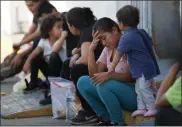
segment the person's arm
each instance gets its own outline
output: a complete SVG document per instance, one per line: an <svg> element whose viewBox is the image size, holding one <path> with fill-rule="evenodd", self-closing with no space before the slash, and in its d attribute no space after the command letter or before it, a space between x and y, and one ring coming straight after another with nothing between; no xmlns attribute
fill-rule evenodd
<svg viewBox="0 0 182 127"><path fill-rule="evenodd" d="M24 65L23 70L25 73L28 73L31 67L31 63L33 59L41 53L42 49L39 47L37 47L30 55L26 61Z"/></svg>
<svg viewBox="0 0 182 127"><path fill-rule="evenodd" d="M22 57L28 56L32 51L32 47L29 47L29 48L20 53L19 55Z"/></svg>
<svg viewBox="0 0 182 127"><path fill-rule="evenodd" d="M95 59L94 50L90 50L89 48L89 57L88 62L89 60L88 65L88 67L89 73L92 78L93 74L98 73L98 70L97 65Z"/></svg>
<svg viewBox="0 0 182 127"><path fill-rule="evenodd" d="M43 51L42 50L40 47L37 47L30 55L27 60L28 61L30 62Z"/></svg>
<svg viewBox="0 0 182 127"><path fill-rule="evenodd" d="M88 65L88 67L89 73L91 77L95 74L101 72L103 72L106 68L106 64L103 63L98 61L98 62L95 61L95 57L94 52L93 50L89 50L89 55L88 62L89 60Z"/></svg>
<svg viewBox="0 0 182 127"><path fill-rule="evenodd" d="M21 65L23 61L23 58L27 56L32 52L32 48L29 48L19 54L17 54L15 58L14 57L11 63L10 63L12 67L17 67Z"/></svg>
<svg viewBox="0 0 182 127"><path fill-rule="evenodd" d="M111 67L110 67L108 72L110 73L114 72L115 68L119 62L122 56L122 54L120 52L116 51L112 62Z"/></svg>
<svg viewBox="0 0 182 127"><path fill-rule="evenodd" d="M126 34L122 36L119 42L119 44L117 48L112 62L111 67L110 67L108 72L110 73L114 72L115 68L119 62L121 58L123 55L123 54L127 54L128 51L130 51L135 43L135 39L134 41L130 34Z"/></svg>
<svg viewBox="0 0 182 127"><path fill-rule="evenodd" d="M100 85L104 82L110 79L115 80L121 81L124 82L131 82L129 83L133 82L134 82L134 81L131 76L130 72L129 71L122 74L123 73L115 73L112 75L111 76L109 72L100 72L92 75L91 79L94 86L95 85Z"/></svg>
<svg viewBox="0 0 182 127"><path fill-rule="evenodd" d="M177 73L178 75L179 69L179 64L174 64L171 68L168 74L161 84L161 86L157 94L156 101L156 107L160 108L161 107L170 106L170 105L165 96L165 94L167 91L173 84L175 81Z"/></svg>
<svg viewBox="0 0 182 127"><path fill-rule="evenodd" d="M24 36L22 40L23 41L26 37L35 32L37 28L37 24L32 23L32 24L29 29L28 31Z"/></svg>
<svg viewBox="0 0 182 127"><path fill-rule="evenodd" d="M116 80L124 82L132 82L136 81L132 79L132 76L130 72L128 71L124 73L115 73L117 72L112 73L112 75L109 74L109 79Z"/></svg>
<svg viewBox="0 0 182 127"><path fill-rule="evenodd" d="M23 44L24 46L24 41L26 41L26 43L29 43L30 41L27 42L27 40L26 40L29 36L35 32L36 32L36 29L38 29L36 24L33 23L29 29L28 33L26 33L20 42L20 43L13 44L13 48L16 53L20 48Z"/></svg>
<svg viewBox="0 0 182 127"><path fill-rule="evenodd" d="M84 42L81 46L81 56L76 62L76 64L86 64L87 66L88 62L89 50L90 42Z"/></svg>
<svg viewBox="0 0 182 127"><path fill-rule="evenodd" d="M89 54L88 63L88 67L89 73L91 77L95 74L101 72L103 72L107 67L106 63L107 65L107 62L106 49L103 49L103 50L97 62L96 63L95 56L94 52L96 48L97 47L100 40L101 35L98 31L93 34L93 39L91 44L89 48Z"/></svg>
<svg viewBox="0 0 182 127"><path fill-rule="evenodd" d="M53 48L53 52L59 52L60 51L65 40L68 35L67 31L62 31L61 37L59 39L56 43Z"/></svg>
<svg viewBox="0 0 182 127"><path fill-rule="evenodd" d="M40 36L40 32L39 27L38 27L35 32L29 35L20 42L20 46L21 46L28 43L32 41L38 37Z"/></svg>

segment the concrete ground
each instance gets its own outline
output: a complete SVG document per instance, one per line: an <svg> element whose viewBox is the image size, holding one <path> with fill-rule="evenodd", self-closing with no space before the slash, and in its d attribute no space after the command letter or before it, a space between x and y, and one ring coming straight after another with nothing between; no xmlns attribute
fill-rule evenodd
<svg viewBox="0 0 182 127"><path fill-rule="evenodd" d="M45 117L32 118L18 119L8 119L10 120L1 119L1 125L4 126L32 126L36 125L43 126L68 126L68 124L64 121L66 120L58 119L60 120L56 119L53 119L52 116L49 116ZM5 92L9 94L12 92L13 88L13 84L15 84L18 80L18 78L14 77L12 78L7 79L2 82L1 83L0 88L1 86L1 92Z"/></svg>

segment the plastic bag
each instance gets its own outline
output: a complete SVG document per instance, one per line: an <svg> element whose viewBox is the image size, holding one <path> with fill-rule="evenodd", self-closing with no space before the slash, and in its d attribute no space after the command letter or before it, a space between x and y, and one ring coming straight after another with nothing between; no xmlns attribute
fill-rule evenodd
<svg viewBox="0 0 182 127"><path fill-rule="evenodd" d="M70 91L71 88L74 93L72 94L75 94L75 88L74 84L70 81L60 78L49 77L49 79L51 86L51 92L52 106L53 118L65 118L66 116L66 107L67 109L66 104L67 92ZM79 101L74 101L75 103L74 105L77 112L79 111L80 107L80 103L77 102ZM73 99L75 100L75 96Z"/></svg>

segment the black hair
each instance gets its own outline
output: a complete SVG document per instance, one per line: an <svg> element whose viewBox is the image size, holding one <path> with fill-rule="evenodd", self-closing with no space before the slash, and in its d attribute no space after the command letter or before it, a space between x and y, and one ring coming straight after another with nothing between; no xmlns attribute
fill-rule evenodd
<svg viewBox="0 0 182 127"><path fill-rule="evenodd" d="M45 18L42 23L40 27L41 37L42 38L46 39L49 38L49 33L52 29L56 22L61 21L62 21L61 18L56 17L55 15L49 14L48 17Z"/></svg>
<svg viewBox="0 0 182 127"><path fill-rule="evenodd" d="M55 9L57 9L51 4L50 4L48 0L41 0L36 9L36 14L37 18L41 17L43 13L44 14L48 14L52 13L52 10Z"/></svg>
<svg viewBox="0 0 182 127"><path fill-rule="evenodd" d="M118 21L124 25L131 27L135 27L139 24L139 20L140 18L139 13L140 13L138 8L130 5L127 5L123 7L117 11L116 16Z"/></svg>
<svg viewBox="0 0 182 127"><path fill-rule="evenodd" d="M102 31L107 32L111 32L113 27L116 27L119 33L120 31L118 24L111 19L106 17L102 17L104 18L99 18L101 19L97 20L93 27L93 31L94 33L99 30Z"/></svg>
<svg viewBox="0 0 182 127"><path fill-rule="evenodd" d="M81 29L94 23L96 19L94 15L93 14L93 13L90 8L84 7L83 8L79 7L76 7L71 9L67 12L66 17L66 19L69 24L74 26L79 29Z"/></svg>

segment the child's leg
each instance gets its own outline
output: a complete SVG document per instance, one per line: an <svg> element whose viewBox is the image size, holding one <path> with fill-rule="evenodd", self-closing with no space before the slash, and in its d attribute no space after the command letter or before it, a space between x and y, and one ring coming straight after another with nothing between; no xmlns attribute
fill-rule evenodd
<svg viewBox="0 0 182 127"><path fill-rule="evenodd" d="M152 116L156 114L155 103L155 99L153 94L153 90L151 88L151 82L150 80L146 80L144 76L142 74L142 77L139 83L139 88L141 92L142 97L148 111L144 116Z"/></svg>
<svg viewBox="0 0 182 127"><path fill-rule="evenodd" d="M69 67L70 59L68 59L64 61L61 68L61 77L68 80L72 80L70 78L70 72L71 74L70 69L72 68Z"/></svg>
<svg viewBox="0 0 182 127"><path fill-rule="evenodd" d="M34 59L33 60L31 64L31 83L36 84L37 84L38 78L38 70L40 69L42 73L43 73L46 78L47 76L48 64L47 64L41 55L38 56Z"/></svg>
<svg viewBox="0 0 182 127"><path fill-rule="evenodd" d="M52 52L50 56L49 63L48 75L50 76L59 77L61 72L62 63L63 63L58 53L54 52Z"/></svg>
<svg viewBox="0 0 182 127"><path fill-rule="evenodd" d="M145 104L143 98L142 94L140 90L140 82L141 78L138 78L136 81L135 87L135 91L137 94L137 106L138 110L136 110L136 111L132 113L132 117L139 116L139 115L143 115L147 112Z"/></svg>

